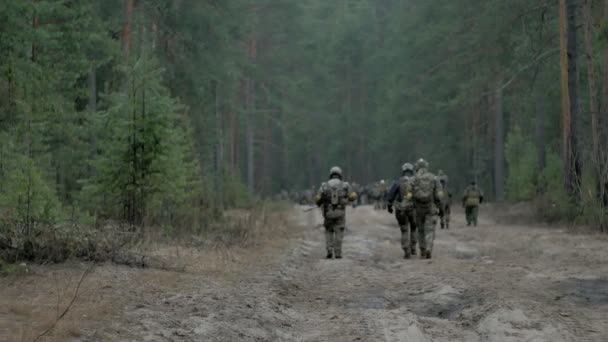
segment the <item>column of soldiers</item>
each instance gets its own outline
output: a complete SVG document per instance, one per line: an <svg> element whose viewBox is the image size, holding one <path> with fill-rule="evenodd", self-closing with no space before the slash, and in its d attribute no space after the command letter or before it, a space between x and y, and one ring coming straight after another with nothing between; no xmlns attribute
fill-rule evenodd
<svg viewBox="0 0 608 342"><path fill-rule="evenodd" d="M345 226L346 207L352 202L353 207L361 203L363 193L368 196L375 209L383 208L394 214L401 231L401 245L406 260L417 254L418 250L421 258L431 259L435 236L435 229L438 222L442 230L450 228L451 203L452 195L448 187L448 176L441 170L435 175L429 171L429 164L423 159L419 159L414 165L407 163L402 165L400 177L388 190L383 180L371 187L364 187L344 181L342 170L338 167L331 167L328 181L322 183L314 197L315 204L322 209L325 230L327 258L342 258L342 243ZM463 191L462 204L465 209L467 226L476 226L479 206L483 201L483 193L474 181Z"/></svg>

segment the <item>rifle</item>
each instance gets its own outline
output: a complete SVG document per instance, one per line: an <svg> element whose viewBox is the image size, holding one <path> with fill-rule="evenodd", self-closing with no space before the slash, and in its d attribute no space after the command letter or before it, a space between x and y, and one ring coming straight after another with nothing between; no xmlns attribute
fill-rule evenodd
<svg viewBox="0 0 608 342"><path fill-rule="evenodd" d="M315 206L312 206L312 207L304 209L303 212L308 212L313 210L319 207Z"/></svg>

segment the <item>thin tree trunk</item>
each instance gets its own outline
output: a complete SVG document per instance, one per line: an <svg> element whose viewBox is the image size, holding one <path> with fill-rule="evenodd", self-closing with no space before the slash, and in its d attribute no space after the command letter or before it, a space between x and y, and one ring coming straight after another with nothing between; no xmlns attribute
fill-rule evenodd
<svg viewBox="0 0 608 342"><path fill-rule="evenodd" d="M478 180L479 160L479 151L478 146L479 134L478 130L482 108L482 100L480 97L478 104L473 112L470 130L471 128L471 161L473 172L471 175L471 178L476 181Z"/></svg>
<svg viewBox="0 0 608 342"><path fill-rule="evenodd" d="M88 107L89 115L93 116L96 112L97 108L96 106L97 102L97 87L96 70L95 66L91 65L88 74L88 86L89 90ZM94 159L97 153L97 139L95 134L91 134L90 139L90 148L89 157L92 161ZM88 169L89 174L94 174L95 168L91 166Z"/></svg>
<svg viewBox="0 0 608 342"><path fill-rule="evenodd" d="M223 119L221 110L220 105L220 84L217 80L215 83L215 119L216 123L217 145L217 167L216 171L217 179L217 192L219 207L221 210L223 207L223 195L224 191L223 187L224 175L224 142Z"/></svg>
<svg viewBox="0 0 608 342"><path fill-rule="evenodd" d="M601 55L603 95L602 97L603 101L602 106L601 115L598 119L599 135L600 147L599 145L600 156L600 160L603 166L601 182L603 183L602 190L602 200L604 207L608 207L608 163L606 151L606 145L605 141L608 122L607 118L608 116L608 45L604 43L601 51ZM603 16L602 20L605 22L608 21L608 0L604 0Z"/></svg>
<svg viewBox="0 0 608 342"><path fill-rule="evenodd" d="M125 60L128 60L131 46L131 24L134 4L134 0L123 0L123 22L122 37L121 39L123 56Z"/></svg>
<svg viewBox="0 0 608 342"><path fill-rule="evenodd" d="M32 41L31 50L31 61L36 62L37 58L37 52L38 48L36 40L35 41L35 37L33 43ZM39 18L34 7L34 14L32 20L32 26L34 30L34 32L38 29L39 23ZM38 0L34 0L33 3L35 4Z"/></svg>
<svg viewBox="0 0 608 342"><path fill-rule="evenodd" d="M503 91L500 86L499 86L495 94L495 135L494 158L494 178L495 196L497 201L502 201L504 198L504 125L503 98ZM497 83L500 85L501 82Z"/></svg>
<svg viewBox="0 0 608 342"><path fill-rule="evenodd" d="M353 142L351 138L352 134L352 91L352 84L351 65L350 58L345 62L346 64L346 118L346 131L344 135L346 139L345 143L344 150L347 156L347 166L345 171L345 176L352 176L353 164L353 153L352 149L353 145Z"/></svg>
<svg viewBox="0 0 608 342"><path fill-rule="evenodd" d="M246 137L247 159L247 182L249 194L253 195L255 188L255 155L254 136L255 138L254 123L255 97L255 85L254 80L249 77L246 82L246 111L247 115L246 126ZM255 65L256 61L256 40L255 33L253 33L249 42L249 60L252 65Z"/></svg>
<svg viewBox="0 0 608 342"><path fill-rule="evenodd" d="M563 145L564 175L564 181L566 190L572 201L576 201L579 197L578 193L579 191L581 168L577 146L577 132L576 132L578 108L577 89L577 57L576 34L576 0L560 0L560 55L562 99Z"/></svg>
<svg viewBox="0 0 608 342"><path fill-rule="evenodd" d="M361 184L367 176L365 170L367 169L366 164L366 153L365 134L362 133L365 131L366 115L366 105L365 101L366 97L366 89L364 81L361 81L360 92L360 115L358 131L355 132L355 137L359 138L359 164L357 168L359 171L357 175L357 183Z"/></svg>
<svg viewBox="0 0 608 342"><path fill-rule="evenodd" d="M537 90L536 99L536 118L535 122L536 152L537 152L536 165L537 178L538 182L537 187L537 193L542 194L545 190L544 185L541 181L541 175L544 173L546 158L545 124L545 116L546 108L543 90Z"/></svg>
<svg viewBox="0 0 608 342"><path fill-rule="evenodd" d="M595 167L595 173L597 181L598 199L603 199L603 163L601 155L600 146L599 108L599 102L597 96L597 87L596 83L597 77L594 61L593 44L593 36L592 27L593 23L592 10L592 0L584 0L583 14L584 16L585 53L587 65L587 72L589 96L589 101L591 118L592 152L592 162Z"/></svg>

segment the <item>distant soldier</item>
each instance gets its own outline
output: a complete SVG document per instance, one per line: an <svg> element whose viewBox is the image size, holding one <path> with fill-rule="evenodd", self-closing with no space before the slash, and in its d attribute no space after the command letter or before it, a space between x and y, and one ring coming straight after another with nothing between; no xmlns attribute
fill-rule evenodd
<svg viewBox="0 0 608 342"><path fill-rule="evenodd" d="M350 201L355 201L357 194L351 191L350 185L343 180L342 170L336 166L330 169L329 180L321 185L315 197L317 206L321 207L323 212L326 242L327 258L330 259L334 257L338 259L342 258L342 243L345 226L345 221L346 207Z"/></svg>
<svg viewBox="0 0 608 342"><path fill-rule="evenodd" d="M439 212L438 207L440 205L443 194L441 186L435 175L428 171L428 163L423 159L419 159L415 164L416 174L412 180L406 185L406 198L413 199L415 208L416 227L418 234L421 258L431 259L435 233L435 228Z"/></svg>
<svg viewBox="0 0 608 342"><path fill-rule="evenodd" d="M409 259L411 255L416 255L416 246L417 242L416 233L416 226L414 208L414 203L412 199L405 196L408 184L412 181L415 174L415 170L413 165L409 163L405 163L402 167L402 177L394 183L388 192L387 197L387 206L389 214L393 212L393 204L395 207L395 215L401 231L401 246L404 252L404 258Z"/></svg>
<svg viewBox="0 0 608 342"><path fill-rule="evenodd" d="M473 180L463 193L462 204L465 209L465 214L467 223L467 227L471 225L477 226L478 220L479 205L483 203L484 197L482 190L477 186L476 181Z"/></svg>
<svg viewBox="0 0 608 342"><path fill-rule="evenodd" d="M386 182L382 179L381 181L375 184L372 191L372 195L374 202L374 209L386 209L386 199L387 187Z"/></svg>
<svg viewBox="0 0 608 342"><path fill-rule="evenodd" d="M351 191L357 194L357 198L352 202L352 207L355 208L359 205L361 205L361 187L358 183L354 182L351 185Z"/></svg>
<svg viewBox="0 0 608 342"><path fill-rule="evenodd" d="M443 193L444 195L442 199L441 203L439 207L439 211L440 225L441 229L449 229L451 212L451 203L452 195L448 188L448 176L444 174L443 170L439 170L437 176L438 179L442 187Z"/></svg>

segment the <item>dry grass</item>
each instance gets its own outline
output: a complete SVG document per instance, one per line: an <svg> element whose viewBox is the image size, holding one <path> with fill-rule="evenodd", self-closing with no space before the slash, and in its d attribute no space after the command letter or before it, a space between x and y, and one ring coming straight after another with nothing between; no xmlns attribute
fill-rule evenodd
<svg viewBox="0 0 608 342"><path fill-rule="evenodd" d="M285 247L289 240L285 208L266 205L252 211L242 210L233 210L226 212L223 221L198 238L188 237L168 239L157 234L147 234L130 249L135 252L179 263L184 267L184 272L123 267L110 264L100 264L83 282L78 296L69 311L41 341L65 341L83 336L95 336L96 327L111 325L112 321L120 320L128 303L141 303L151 293L161 291L175 291L185 286L192 286L192 279L206 273L215 280L229 283L243 272L251 272L253 264L264 264L276 257ZM31 341L52 325L71 300L80 277L89 264L68 262L60 264L43 266L29 266L30 272L26 275L11 275L0 279L0 286L3 290L0 294L0 341Z"/></svg>

